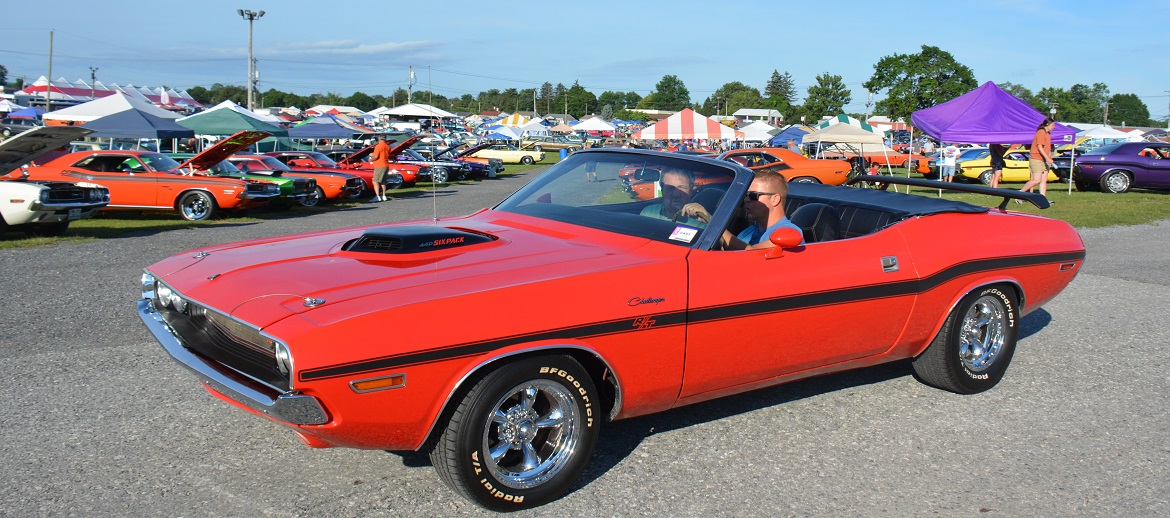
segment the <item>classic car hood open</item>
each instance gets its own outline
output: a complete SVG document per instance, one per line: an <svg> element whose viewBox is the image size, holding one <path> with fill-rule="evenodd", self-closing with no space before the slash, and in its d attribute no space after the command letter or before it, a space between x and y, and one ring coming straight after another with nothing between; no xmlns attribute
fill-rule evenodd
<svg viewBox="0 0 1170 518"><path fill-rule="evenodd" d="M201 171L205 171L234 154L245 149L253 144L270 136L268 132L258 131L241 131L219 142L215 145L195 155L181 164L180 168L191 168Z"/></svg>
<svg viewBox="0 0 1170 518"><path fill-rule="evenodd" d="M513 216L486 211L470 218L323 232L286 239L261 240L204 249L177 256L152 266L152 273L187 297L202 304L231 312L232 316L262 328L294 314L312 312L305 317L322 325L354 316L353 305L334 311L334 307L362 298L362 309L372 311L466 293L470 290L488 290L535 280L539 275L521 271L534 268L547 273L548 265L573 261L585 263L606 255L612 268L612 258L647 243L639 238L612 240L603 245L557 231L546 231L510 221ZM580 273L584 267L561 267L554 271Z"/></svg>
<svg viewBox="0 0 1170 518"><path fill-rule="evenodd" d="M94 131L80 127L64 126L49 126L32 129L0 142L0 175L5 175L42 156L69 143L73 140L80 139Z"/></svg>

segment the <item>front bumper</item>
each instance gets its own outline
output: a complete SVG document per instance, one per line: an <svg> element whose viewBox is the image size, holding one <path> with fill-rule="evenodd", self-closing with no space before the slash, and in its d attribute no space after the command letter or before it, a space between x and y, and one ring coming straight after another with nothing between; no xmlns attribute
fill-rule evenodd
<svg viewBox="0 0 1170 518"><path fill-rule="evenodd" d="M253 382L217 363L209 361L187 349L155 310L150 300L140 299L137 304L138 313L142 321L167 352L181 365L193 372L199 380L218 392L255 411L293 425L319 425L329 422L328 415L317 398L294 392L280 392Z"/></svg>
<svg viewBox="0 0 1170 518"><path fill-rule="evenodd" d="M22 222L9 221L9 224L14 225L22 223L55 223L90 218L99 210L107 206L108 201L93 203L53 203L33 202L28 209L31 214Z"/></svg>

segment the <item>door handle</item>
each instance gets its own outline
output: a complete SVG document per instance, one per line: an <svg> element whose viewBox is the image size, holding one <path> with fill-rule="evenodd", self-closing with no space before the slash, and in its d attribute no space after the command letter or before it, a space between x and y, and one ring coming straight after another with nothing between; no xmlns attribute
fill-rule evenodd
<svg viewBox="0 0 1170 518"><path fill-rule="evenodd" d="M881 264L884 272L891 273L899 271L898 259L894 256L886 256L881 258Z"/></svg>

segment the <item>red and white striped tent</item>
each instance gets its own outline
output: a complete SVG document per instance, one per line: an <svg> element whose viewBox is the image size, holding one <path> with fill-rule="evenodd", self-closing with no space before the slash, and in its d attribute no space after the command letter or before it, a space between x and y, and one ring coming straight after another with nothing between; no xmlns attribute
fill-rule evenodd
<svg viewBox="0 0 1170 518"><path fill-rule="evenodd" d="M687 108L634 134L631 138L638 139L656 139L660 140L675 139L743 139L745 134Z"/></svg>

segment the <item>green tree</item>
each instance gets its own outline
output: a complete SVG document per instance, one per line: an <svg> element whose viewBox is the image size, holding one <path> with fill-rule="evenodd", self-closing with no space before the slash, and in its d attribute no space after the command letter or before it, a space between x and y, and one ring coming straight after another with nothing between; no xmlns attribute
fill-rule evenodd
<svg viewBox="0 0 1170 518"><path fill-rule="evenodd" d="M1149 118L1149 109L1140 99L1136 94L1114 94L1109 100L1109 115L1108 120L1112 123L1128 126L1153 126L1155 122Z"/></svg>
<svg viewBox="0 0 1170 518"><path fill-rule="evenodd" d="M684 83L675 75L666 75L656 84L655 91L643 98L638 104L638 108L674 111L679 111L691 104L690 95Z"/></svg>
<svg viewBox="0 0 1170 518"><path fill-rule="evenodd" d="M209 90L205 87L201 86L195 86L186 90L192 97L195 100L202 104L209 104L211 99Z"/></svg>
<svg viewBox="0 0 1170 518"><path fill-rule="evenodd" d="M614 116L614 112L612 104L602 104L599 115L603 120L609 121L613 120Z"/></svg>
<svg viewBox="0 0 1170 518"><path fill-rule="evenodd" d="M636 92L630 91L625 94L626 98L624 106L628 109L636 108L642 99L642 96Z"/></svg>
<svg viewBox="0 0 1170 518"><path fill-rule="evenodd" d="M378 103L369 95L359 91L360 92L356 92L346 99L345 105L351 106L365 112L370 111L378 107Z"/></svg>
<svg viewBox="0 0 1170 518"><path fill-rule="evenodd" d="M541 100L544 107L544 113L547 114L552 112L552 102L554 98L554 89L552 83L546 82L541 85L539 92L539 99Z"/></svg>
<svg viewBox="0 0 1170 518"><path fill-rule="evenodd" d="M0 64L0 86L7 85L7 68Z"/></svg>
<svg viewBox="0 0 1170 518"><path fill-rule="evenodd" d="M650 120L650 116L646 113L628 110L619 110L614 113L614 117L623 120L631 120L646 121Z"/></svg>
<svg viewBox="0 0 1170 518"><path fill-rule="evenodd" d="M573 85L566 92L568 103L569 114L578 119L595 111L600 111L601 108L597 100L596 96L574 81Z"/></svg>
<svg viewBox="0 0 1170 518"><path fill-rule="evenodd" d="M786 105L793 105L796 101L797 93L794 81L790 73L786 72L781 74L774 70L765 88L763 96L778 103L782 101Z"/></svg>
<svg viewBox="0 0 1170 518"><path fill-rule="evenodd" d="M936 47L923 45L919 54L897 54L881 58L874 66L874 75L862 85L869 91L886 94L886 98L876 102L875 109L877 113L883 113L894 119L909 120L912 113L950 100L978 86L973 73L969 68L957 62L951 54Z"/></svg>
<svg viewBox="0 0 1170 518"><path fill-rule="evenodd" d="M733 113L742 108L756 108L761 106L762 100L759 90L736 81L724 84L708 97L698 109L703 113L709 115L724 115Z"/></svg>
<svg viewBox="0 0 1170 518"><path fill-rule="evenodd" d="M626 109L628 107L625 105L626 99L625 93L621 92L606 91L598 96L598 102L602 105L607 105L611 106L616 110Z"/></svg>
<svg viewBox="0 0 1170 518"><path fill-rule="evenodd" d="M841 113L843 107L851 101L851 91L844 85L841 75L832 75L827 72L816 76L816 84L809 87L804 106L804 112L809 117L808 123L810 124L816 121L821 117L835 115Z"/></svg>

